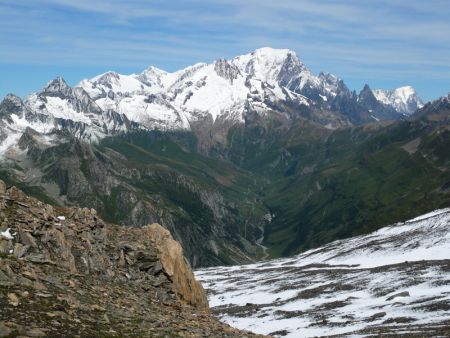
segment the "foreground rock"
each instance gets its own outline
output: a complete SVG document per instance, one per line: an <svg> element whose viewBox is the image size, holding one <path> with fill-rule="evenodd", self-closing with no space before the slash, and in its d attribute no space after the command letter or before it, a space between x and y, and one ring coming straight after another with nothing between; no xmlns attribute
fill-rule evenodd
<svg viewBox="0 0 450 338"><path fill-rule="evenodd" d="M171 238L170 233L159 225L154 224L141 228L128 228L104 223L93 209L54 208L29 197L14 187L8 189L0 180L0 337L31 337L54 336L105 337L126 336L149 337L199 337L203 336L226 337L256 336L245 332L236 330L211 318L205 293L200 283L196 281L182 254L181 246Z"/></svg>

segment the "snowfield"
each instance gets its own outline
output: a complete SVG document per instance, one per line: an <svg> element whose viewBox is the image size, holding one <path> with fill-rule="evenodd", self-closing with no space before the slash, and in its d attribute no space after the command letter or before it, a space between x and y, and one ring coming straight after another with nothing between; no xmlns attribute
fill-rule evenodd
<svg viewBox="0 0 450 338"><path fill-rule="evenodd" d="M320 248L308 251L297 256L242 266L216 267L197 271L196 275L208 291L210 304L215 314L223 321L238 328L281 337L304 337L354 334L363 336L376 334L411 333L418 335L435 335L448 336L450 332L450 209L442 209L405 222L386 227L368 235L333 242Z"/></svg>

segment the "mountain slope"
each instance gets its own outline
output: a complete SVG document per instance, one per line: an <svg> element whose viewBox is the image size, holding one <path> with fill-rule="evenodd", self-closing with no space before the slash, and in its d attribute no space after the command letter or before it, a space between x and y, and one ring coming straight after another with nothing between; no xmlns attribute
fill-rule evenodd
<svg viewBox="0 0 450 338"><path fill-rule="evenodd" d="M21 182L27 186L38 188L39 198L43 195L59 204L95 207L106 220L131 226L142 226L149 223L158 222L170 230L175 238L180 241L192 265L199 266L248 262L259 255L261 250L255 241L262 236L262 220L265 213L264 207L257 201L251 188L255 183L256 177L225 162L203 157L190 150L188 145L196 140L189 134L166 135L160 132L137 132L104 139L98 144L91 145L76 139L69 134L54 134L51 138L58 138L61 142L49 143L42 140L42 136L28 128L18 142L20 150L3 163L0 177L13 183Z"/></svg>
<svg viewBox="0 0 450 338"><path fill-rule="evenodd" d="M308 251L294 257L241 266L215 268L197 271L196 276L205 284L213 311L220 319L232 325L261 333L272 334L276 337L366 335L446 336L450 331L450 259L450 209L442 209L405 222L386 227L368 235L334 242L323 247Z"/></svg>
<svg viewBox="0 0 450 338"><path fill-rule="evenodd" d="M249 110L243 124L219 126L220 118L215 121L215 137L222 138L220 148L203 124L193 124L194 131L169 133L147 132L105 138L98 144L88 145L73 138L70 131L65 129L41 133L26 128L22 137L16 139L19 149L7 152L2 177L16 183L25 182L27 186L42 187L45 195L60 203L96 206L106 219L136 226L155 221L169 228L182 243L193 266L247 261L261 254L257 241L266 222L263 217L270 210L272 222L265 226L265 244L274 256L290 254L326 243L332 240L369 232L388 222L399 221L448 204L448 135L446 119L429 118L438 114L445 116L445 112L424 113L427 117L385 125L379 124L333 131L311 120L308 111L295 110L302 117L294 120L276 110ZM236 166L203 156L196 152L231 160ZM10 103L6 100L2 107L16 106L20 100L12 98ZM12 114L8 115L9 108L3 108L2 115L6 124ZM434 103L422 108L433 111ZM326 113L318 110L316 118ZM41 113L44 120L49 116Z"/></svg>
<svg viewBox="0 0 450 338"><path fill-rule="evenodd" d="M324 244L336 238L343 238L369 232L389 222L401 221L428 211L450 205L450 158L447 150L450 144L450 135L447 121L431 121L424 118L416 120L399 122L384 126L367 126L332 132L323 139L317 139L307 145L303 142L292 142L285 147L284 153L289 155L284 162L278 162L280 166L272 170L272 184L267 186L265 203L273 215L271 224L266 228L266 245L273 249L273 254L290 254ZM280 172L284 173L284 177L280 177Z"/></svg>

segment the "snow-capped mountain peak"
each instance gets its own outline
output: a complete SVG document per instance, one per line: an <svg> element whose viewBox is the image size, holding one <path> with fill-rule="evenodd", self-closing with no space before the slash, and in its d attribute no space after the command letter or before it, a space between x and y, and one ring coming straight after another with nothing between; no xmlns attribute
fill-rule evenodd
<svg viewBox="0 0 450 338"><path fill-rule="evenodd" d="M155 86L160 89L163 89L165 85L164 80L166 77L167 79L168 72L152 66L150 66L150 67L143 71L138 77L138 79L146 85L150 87L155 87Z"/></svg>
<svg viewBox="0 0 450 338"><path fill-rule="evenodd" d="M3 101L1 102L2 106L4 104L12 104L16 106L23 106L23 102L21 98L14 94L10 93L8 93L5 97Z"/></svg>
<svg viewBox="0 0 450 338"><path fill-rule="evenodd" d="M122 96L132 93L145 90L147 86L143 82L139 80L139 76L134 74L130 75L124 75L111 71L105 73L88 80L86 79L81 81L77 86L82 88L95 100L109 96L121 95Z"/></svg>
<svg viewBox="0 0 450 338"><path fill-rule="evenodd" d="M390 90L376 89L372 91L374 95L378 101L388 106L392 106L399 113L410 115L414 113L419 108L423 107L423 103L418 96L414 88L410 86L405 86Z"/></svg>
<svg viewBox="0 0 450 338"><path fill-rule="evenodd" d="M61 94L61 93L65 95L69 92L71 88L70 87L64 79L63 77L56 77L56 78L47 83L47 85L38 93L50 95L53 94Z"/></svg>
<svg viewBox="0 0 450 338"><path fill-rule="evenodd" d="M91 79L91 82L108 85L109 84L112 82L115 82L120 81L120 74L116 73L118 72L110 71L105 72L105 73L98 75Z"/></svg>
<svg viewBox="0 0 450 338"><path fill-rule="evenodd" d="M275 49L268 47L257 49L251 53L239 56L231 60L231 62L238 67L241 72L263 81L271 83L277 82L284 65L287 63L293 64L290 68L298 70L301 69L303 65L298 58L295 52L287 49Z"/></svg>
<svg viewBox="0 0 450 338"><path fill-rule="evenodd" d="M1 102L0 103L0 119L5 119L9 122L12 122L11 117L12 113L20 117L22 116L24 111L26 110L23 102L21 98L13 94L7 94L3 101Z"/></svg>

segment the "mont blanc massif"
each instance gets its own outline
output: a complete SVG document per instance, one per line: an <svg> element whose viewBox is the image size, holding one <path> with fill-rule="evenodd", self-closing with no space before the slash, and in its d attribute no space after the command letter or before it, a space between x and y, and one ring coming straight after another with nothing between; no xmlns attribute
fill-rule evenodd
<svg viewBox="0 0 450 338"><path fill-rule="evenodd" d="M410 85L392 90L363 87L360 92L351 91L342 79L328 73L313 74L292 50L263 48L229 60L221 59L209 64L199 63L170 74L152 66L140 74L122 75L111 71L69 86L61 76L49 82L44 88L24 99L9 93L0 104L0 212L0 287L5 297L1 300L0 335L53 336L66 332L83 336L126 336L133 333L143 336L202 336L235 337L264 335L297 337L332 335L373 335L446 336L450 334L450 94L425 104ZM205 292L188 267L205 286L212 311L210 316ZM152 314L145 313L149 296ZM163 331L168 321L172 331ZM181 246L189 264L183 260Z"/></svg>

